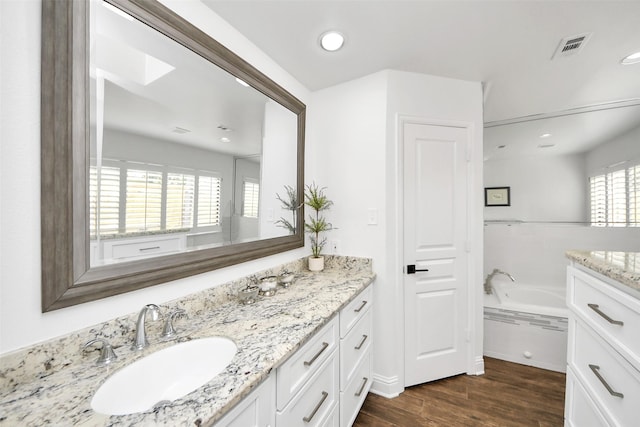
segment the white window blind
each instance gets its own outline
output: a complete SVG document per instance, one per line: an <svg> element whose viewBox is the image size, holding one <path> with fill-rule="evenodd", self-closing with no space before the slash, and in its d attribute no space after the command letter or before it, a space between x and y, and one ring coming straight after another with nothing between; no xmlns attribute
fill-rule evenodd
<svg viewBox="0 0 640 427"><path fill-rule="evenodd" d="M197 227L220 225L220 178L212 176L208 176L200 175L198 178L198 190L197 213Z"/></svg>
<svg viewBox="0 0 640 427"><path fill-rule="evenodd" d="M623 227L628 226L639 226L640 214L640 165L636 165L629 168L615 171L606 174L590 177L590 202L591 224L597 226Z"/></svg>
<svg viewBox="0 0 640 427"><path fill-rule="evenodd" d="M191 228L193 225L195 186L195 175L175 173L167 173L166 219L166 229L169 230L185 228Z"/></svg>
<svg viewBox="0 0 640 427"><path fill-rule="evenodd" d="M259 192L259 183L255 180L245 179L243 183L243 204L242 213L244 217L254 218L258 218Z"/></svg>
<svg viewBox="0 0 640 427"><path fill-rule="evenodd" d="M162 200L162 172L146 170L127 169L125 226L126 232L153 231L161 229Z"/></svg>
<svg viewBox="0 0 640 427"><path fill-rule="evenodd" d="M90 169L89 201L90 211L90 236L115 234L119 232L120 222L120 168L114 167L102 167L99 169L93 165Z"/></svg>

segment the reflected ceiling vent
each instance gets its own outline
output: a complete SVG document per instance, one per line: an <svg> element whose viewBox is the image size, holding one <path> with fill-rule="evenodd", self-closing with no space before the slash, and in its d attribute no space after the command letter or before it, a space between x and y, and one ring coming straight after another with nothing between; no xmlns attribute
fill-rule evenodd
<svg viewBox="0 0 640 427"><path fill-rule="evenodd" d="M564 57L576 54L582 50L593 33L585 33L583 34L563 38L560 42L555 52L552 57L552 60L560 57Z"/></svg>
<svg viewBox="0 0 640 427"><path fill-rule="evenodd" d="M172 131L173 133L180 134L185 134L191 132L189 129L187 129L176 126Z"/></svg>

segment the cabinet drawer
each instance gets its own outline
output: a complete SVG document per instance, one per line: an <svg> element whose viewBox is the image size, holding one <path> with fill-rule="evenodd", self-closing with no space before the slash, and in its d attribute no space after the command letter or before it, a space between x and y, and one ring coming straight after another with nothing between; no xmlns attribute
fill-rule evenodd
<svg viewBox="0 0 640 427"><path fill-rule="evenodd" d="M360 320L340 343L340 379L341 391L350 382L354 375L358 364L369 350L372 340L371 328L372 330L371 312L369 309Z"/></svg>
<svg viewBox="0 0 640 427"><path fill-rule="evenodd" d="M323 327L317 334L282 365L278 368L277 377L277 406L278 410L282 410L296 393L304 386L307 381L334 352L337 347L338 339L338 320L335 318Z"/></svg>
<svg viewBox="0 0 640 427"><path fill-rule="evenodd" d="M322 427L340 427L340 416L339 418L340 413L338 405L336 405L329 416L326 420L322 425Z"/></svg>
<svg viewBox="0 0 640 427"><path fill-rule="evenodd" d="M371 377L370 352L367 353L361 362L357 367L356 373L352 380L340 394L340 398L341 426L351 426L355 419L371 386L372 381Z"/></svg>
<svg viewBox="0 0 640 427"><path fill-rule="evenodd" d="M285 408L281 411L277 412L276 421L278 426L303 426L308 427L321 426L325 425L339 401L338 380L338 361L335 352L324 363L320 368L293 398Z"/></svg>
<svg viewBox="0 0 640 427"><path fill-rule="evenodd" d="M607 284L576 269L572 269L573 280L570 280L569 307L579 315L609 343L634 365L636 369L640 369L640 321L640 302Z"/></svg>
<svg viewBox="0 0 640 427"><path fill-rule="evenodd" d="M576 377L571 368L567 368L566 394L565 411L565 418L567 427L582 427L586 426L597 427L609 427L609 425L592 400L589 396L587 392Z"/></svg>
<svg viewBox="0 0 640 427"><path fill-rule="evenodd" d="M184 248L185 235L174 235L171 236L137 239L106 241L103 244L105 259L117 259L141 257L179 251Z"/></svg>
<svg viewBox="0 0 640 427"><path fill-rule="evenodd" d="M353 300L340 311L340 337L344 338L351 329L371 306L372 298L372 286L369 286L363 291Z"/></svg>
<svg viewBox="0 0 640 427"><path fill-rule="evenodd" d="M572 325L574 329L574 342L569 344L571 348L569 364L583 383L590 396L599 404L606 416L617 424L627 426L635 425L640 414L638 407L640 400L640 373L610 347L592 330L581 321L572 318Z"/></svg>

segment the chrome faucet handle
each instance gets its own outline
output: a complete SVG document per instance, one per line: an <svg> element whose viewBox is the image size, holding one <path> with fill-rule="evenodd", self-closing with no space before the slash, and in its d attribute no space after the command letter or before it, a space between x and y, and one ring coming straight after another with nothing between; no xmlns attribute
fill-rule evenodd
<svg viewBox="0 0 640 427"><path fill-rule="evenodd" d="M96 337L85 344L82 349L84 352L90 346L96 343L102 343L102 349L101 347L100 355L96 361L96 365L102 366L107 365L116 360L117 356L114 351L112 346L104 339Z"/></svg>
<svg viewBox="0 0 640 427"><path fill-rule="evenodd" d="M166 319L161 336L163 338L168 338L172 337L176 335L176 331L173 325L173 319L178 318L187 317L187 312L183 309L177 309L169 314Z"/></svg>

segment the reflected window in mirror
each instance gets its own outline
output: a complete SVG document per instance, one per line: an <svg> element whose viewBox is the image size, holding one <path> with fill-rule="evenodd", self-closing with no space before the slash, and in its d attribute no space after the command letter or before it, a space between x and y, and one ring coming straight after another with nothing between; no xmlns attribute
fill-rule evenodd
<svg viewBox="0 0 640 427"><path fill-rule="evenodd" d="M590 211L591 225L605 227L635 227L640 226L640 163L604 174L589 177L590 189Z"/></svg>
<svg viewBox="0 0 640 427"><path fill-rule="evenodd" d="M280 227L275 219L283 215L278 191L291 186L301 199L303 189L305 105L259 71L167 7L154 0L93 0L86 2L42 2L42 126L41 130L42 228L42 310L48 311L182 278L305 246L301 224L291 230ZM244 216L244 182L254 182L253 196Z"/></svg>

